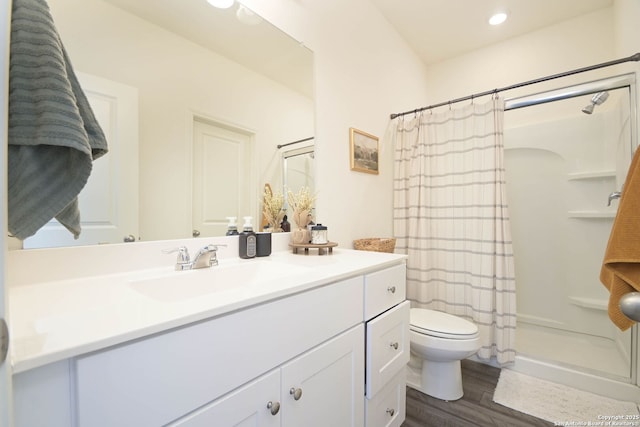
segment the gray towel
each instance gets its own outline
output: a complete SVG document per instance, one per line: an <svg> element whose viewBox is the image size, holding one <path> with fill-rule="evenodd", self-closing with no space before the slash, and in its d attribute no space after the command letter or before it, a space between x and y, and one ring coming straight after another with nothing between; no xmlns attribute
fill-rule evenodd
<svg viewBox="0 0 640 427"><path fill-rule="evenodd" d="M77 201L77 196L85 185L91 172L93 160L108 152L106 139L79 84L53 22L47 3L43 0L14 0L11 23L9 87L8 148L8 224L10 234L22 240L34 234L54 217L78 238L80 231L80 218Z"/></svg>

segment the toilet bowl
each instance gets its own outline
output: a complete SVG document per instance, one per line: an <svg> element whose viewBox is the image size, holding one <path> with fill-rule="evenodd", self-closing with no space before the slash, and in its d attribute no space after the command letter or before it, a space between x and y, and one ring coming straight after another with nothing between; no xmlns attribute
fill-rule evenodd
<svg viewBox="0 0 640 427"><path fill-rule="evenodd" d="M480 347L480 342L478 328L474 323L453 315L433 310L413 308L410 311L410 343L411 357L408 368L407 385L431 396L444 400L457 400L463 396L461 369L460 361L476 353Z"/></svg>

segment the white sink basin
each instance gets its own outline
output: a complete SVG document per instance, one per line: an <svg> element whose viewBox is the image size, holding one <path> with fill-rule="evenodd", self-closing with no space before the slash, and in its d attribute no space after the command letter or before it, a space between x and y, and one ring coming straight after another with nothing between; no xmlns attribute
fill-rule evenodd
<svg viewBox="0 0 640 427"><path fill-rule="evenodd" d="M161 301L172 302L199 297L214 293L229 291L241 291L254 286L264 285L268 282L276 281L290 276L305 274L309 271L308 267L298 266L267 260L236 260L232 261L221 261L220 265L209 268L181 271L154 272L129 280L130 287L136 291L148 297Z"/></svg>

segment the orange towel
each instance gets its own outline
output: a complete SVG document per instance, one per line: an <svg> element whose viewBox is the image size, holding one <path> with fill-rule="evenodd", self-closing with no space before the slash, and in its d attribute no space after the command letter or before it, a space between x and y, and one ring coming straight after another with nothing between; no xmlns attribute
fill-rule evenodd
<svg viewBox="0 0 640 427"><path fill-rule="evenodd" d="M636 150L624 184L617 213L613 225L601 270L600 279L610 292L608 311L609 316L613 323L623 331L632 326L634 322L625 316L619 309L619 300L625 293L640 291L640 148Z"/></svg>

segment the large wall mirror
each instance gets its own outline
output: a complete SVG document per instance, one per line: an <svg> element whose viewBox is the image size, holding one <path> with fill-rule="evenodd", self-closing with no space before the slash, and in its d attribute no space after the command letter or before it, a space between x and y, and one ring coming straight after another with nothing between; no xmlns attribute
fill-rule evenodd
<svg viewBox="0 0 640 427"><path fill-rule="evenodd" d="M54 21L79 77L110 140L111 152L94 163L94 174L106 177L98 184L89 183L80 196L83 234L76 242L67 231L52 240L57 224L48 224L51 234L40 233L24 242L24 248L107 243L171 239L224 234L228 216L253 216L259 224L262 190L267 182L274 188L284 187L282 150L277 146L314 135L313 52L238 3L228 9L216 9L203 0L48 0Z"/></svg>

